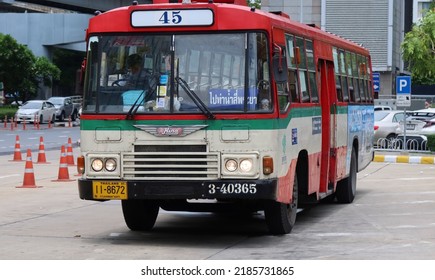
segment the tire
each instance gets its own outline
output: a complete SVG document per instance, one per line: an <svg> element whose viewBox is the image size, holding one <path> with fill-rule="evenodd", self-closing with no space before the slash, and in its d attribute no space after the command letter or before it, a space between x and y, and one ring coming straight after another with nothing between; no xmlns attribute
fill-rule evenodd
<svg viewBox="0 0 435 280"><path fill-rule="evenodd" d="M124 219L127 226L130 230L135 231L142 231L151 230L153 227L157 218L159 210L159 206L156 201L150 200L122 200L122 207Z"/></svg>
<svg viewBox="0 0 435 280"><path fill-rule="evenodd" d="M59 117L59 121L61 121L61 122L65 121L65 113L66 112L62 111Z"/></svg>
<svg viewBox="0 0 435 280"><path fill-rule="evenodd" d="M53 124L54 123L56 118L55 115L56 114L53 114L51 120L50 124L51 122Z"/></svg>
<svg viewBox="0 0 435 280"><path fill-rule="evenodd" d="M337 183L336 194L337 201L340 203L352 203L355 197L356 193L357 170L357 162L356 153L354 149L352 149L350 168L349 176L346 178L341 180Z"/></svg>
<svg viewBox="0 0 435 280"><path fill-rule="evenodd" d="M76 120L77 116L77 111L74 111L71 116L71 120L74 121Z"/></svg>
<svg viewBox="0 0 435 280"><path fill-rule="evenodd" d="M43 124L44 118L43 120L43 115L40 115L39 118L39 124Z"/></svg>
<svg viewBox="0 0 435 280"><path fill-rule="evenodd" d="M267 201L265 207L265 219L270 233L276 235L287 234L291 232L293 228L296 221L297 210L298 206L298 181L296 175L293 186L293 201L289 204L282 203L275 201Z"/></svg>

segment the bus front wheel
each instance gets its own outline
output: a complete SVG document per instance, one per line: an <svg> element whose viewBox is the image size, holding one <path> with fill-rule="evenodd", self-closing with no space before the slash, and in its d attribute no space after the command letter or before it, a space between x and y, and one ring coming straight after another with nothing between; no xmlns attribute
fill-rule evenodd
<svg viewBox="0 0 435 280"><path fill-rule="evenodd" d="M286 234L290 233L296 221L296 217L298 205L298 184L297 175L295 177L293 188L293 201L289 204L282 203L275 201L267 201L264 209L265 215L265 219L270 233L277 235L282 234Z"/></svg>
<svg viewBox="0 0 435 280"><path fill-rule="evenodd" d="M122 200L122 207L124 219L129 229L133 231L150 230L152 229L154 225L158 215L159 210L159 206L156 201L150 200Z"/></svg>

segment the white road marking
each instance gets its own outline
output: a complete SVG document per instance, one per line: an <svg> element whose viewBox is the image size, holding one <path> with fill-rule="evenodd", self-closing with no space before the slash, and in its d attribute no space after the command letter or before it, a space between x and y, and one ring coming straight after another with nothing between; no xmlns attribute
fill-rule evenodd
<svg viewBox="0 0 435 280"><path fill-rule="evenodd" d="M18 174L10 174L12 175L0 176L0 180L1 179L12 177L16 177L21 175Z"/></svg>

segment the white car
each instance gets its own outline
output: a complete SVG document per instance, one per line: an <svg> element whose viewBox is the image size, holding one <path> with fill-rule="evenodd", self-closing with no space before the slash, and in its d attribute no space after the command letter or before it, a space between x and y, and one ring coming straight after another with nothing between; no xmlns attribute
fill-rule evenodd
<svg viewBox="0 0 435 280"><path fill-rule="evenodd" d="M427 135L431 135L435 134L435 118L433 118L431 119L426 121L426 125L421 129L420 134Z"/></svg>
<svg viewBox="0 0 435 280"><path fill-rule="evenodd" d="M26 102L21 106L20 106L15 115L17 122L30 122L34 123L35 119L41 123L51 121L52 123L55 119L56 108L52 103L44 100L31 100Z"/></svg>
<svg viewBox="0 0 435 280"><path fill-rule="evenodd" d="M427 108L429 109L425 109L414 111L412 114L410 118L414 120L419 120L425 122L425 125L420 129L419 134L426 135L428 135L435 134L435 108Z"/></svg>
<svg viewBox="0 0 435 280"><path fill-rule="evenodd" d="M386 106L376 105L378 106L374 106L374 111L387 111L385 110L389 111L393 110L390 106Z"/></svg>
<svg viewBox="0 0 435 280"><path fill-rule="evenodd" d="M406 118L406 132L408 135L417 134L421 131L425 124L425 122L420 120L412 119L408 116L413 112L408 112L405 118L405 114L403 111L393 110L383 110L379 111L375 111L374 116L374 146L385 146L385 144L394 140L399 134L403 134L404 126L404 122Z"/></svg>

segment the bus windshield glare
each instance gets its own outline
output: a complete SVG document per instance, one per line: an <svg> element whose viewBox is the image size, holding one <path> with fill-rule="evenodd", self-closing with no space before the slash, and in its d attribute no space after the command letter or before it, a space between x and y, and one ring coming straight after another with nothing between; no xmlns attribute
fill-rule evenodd
<svg viewBox="0 0 435 280"><path fill-rule="evenodd" d="M166 113L205 114L210 117L215 113L250 113L267 112L272 109L271 99L269 67L266 35L262 33L251 33L158 35L139 34L92 36L89 40L83 112L93 114L147 114Z"/></svg>

